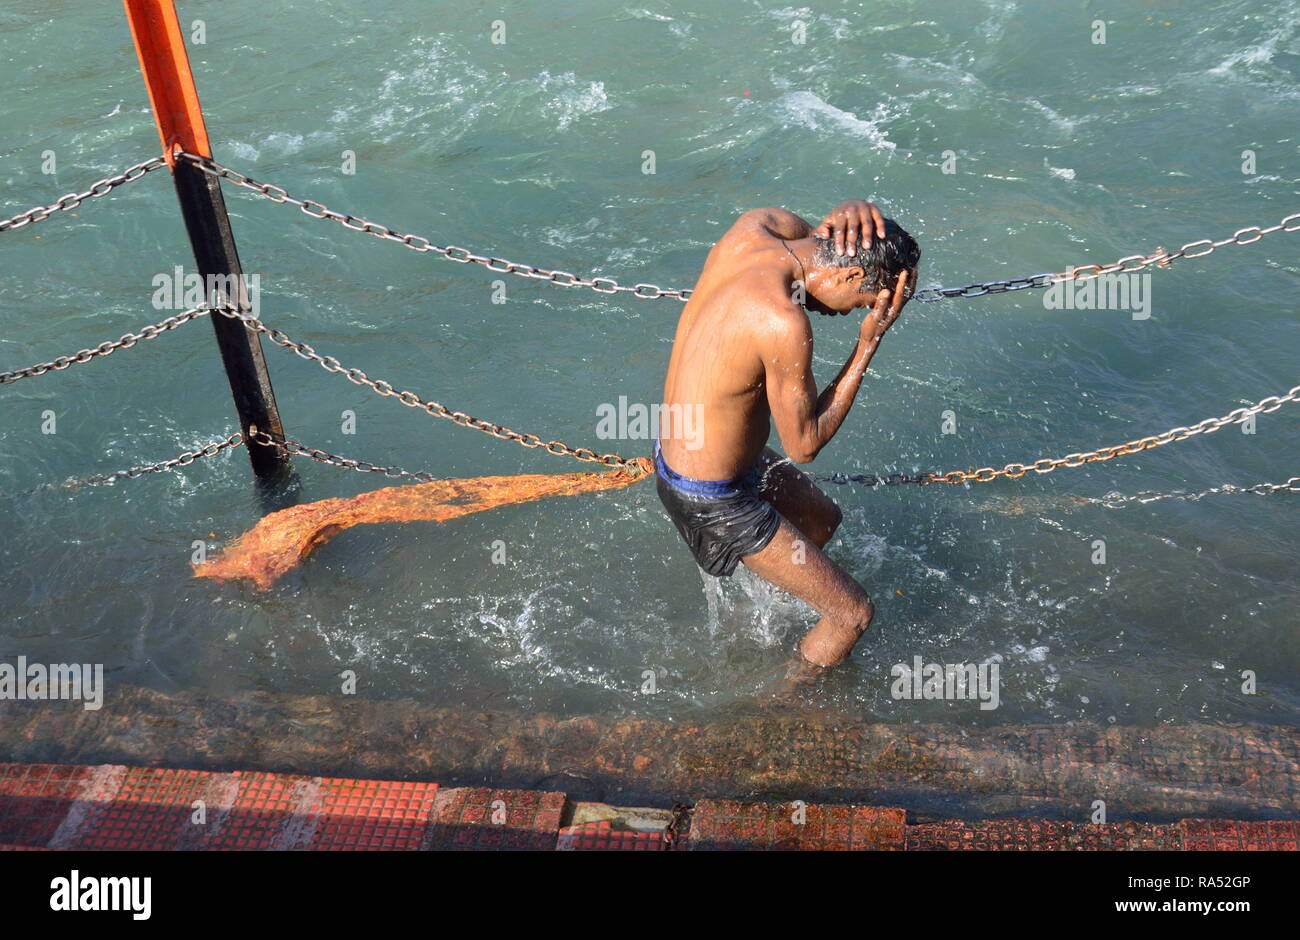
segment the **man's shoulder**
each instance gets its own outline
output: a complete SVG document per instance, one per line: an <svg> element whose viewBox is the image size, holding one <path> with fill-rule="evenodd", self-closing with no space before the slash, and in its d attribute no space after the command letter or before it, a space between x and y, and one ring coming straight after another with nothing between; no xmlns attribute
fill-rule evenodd
<svg viewBox="0 0 1300 940"><path fill-rule="evenodd" d="M748 319L756 325L799 327L808 325L808 318L802 306L794 300L788 276L772 262L783 250L778 242L775 253L755 249L742 260L738 260L727 274L734 302L738 300Z"/></svg>
<svg viewBox="0 0 1300 940"><path fill-rule="evenodd" d="M805 310L788 297L781 295L772 302L768 312L768 324L776 333L801 339L811 335L812 329L809 318Z"/></svg>
<svg viewBox="0 0 1300 940"><path fill-rule="evenodd" d="M779 240L765 223L764 210L750 210L740 215L719 241L723 243L760 249L780 244Z"/></svg>
<svg viewBox="0 0 1300 940"><path fill-rule="evenodd" d="M766 346L779 346L805 343L811 338L812 330L807 313L781 289L769 289L761 292L750 309L749 324L752 331Z"/></svg>

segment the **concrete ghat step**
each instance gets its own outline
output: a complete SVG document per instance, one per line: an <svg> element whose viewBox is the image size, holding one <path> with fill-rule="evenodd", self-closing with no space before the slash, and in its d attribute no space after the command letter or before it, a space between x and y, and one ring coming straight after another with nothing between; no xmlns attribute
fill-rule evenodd
<svg viewBox="0 0 1300 940"><path fill-rule="evenodd" d="M364 700L354 696L297 696L259 692L220 697L113 686L100 710L86 710L69 703L0 700L0 760L33 763L150 765L165 764L211 771L265 771L324 778L345 776L566 792L571 798L623 806L670 805L680 797L905 806L917 818L1074 817L1102 799L1113 815L1170 822L1189 817L1290 817L1300 802L1300 734L1286 726L1163 725L1150 728L1077 724L978 728L874 723L822 710L735 715L700 724L614 716L561 717L523 712L470 712L428 707L414 702Z"/></svg>

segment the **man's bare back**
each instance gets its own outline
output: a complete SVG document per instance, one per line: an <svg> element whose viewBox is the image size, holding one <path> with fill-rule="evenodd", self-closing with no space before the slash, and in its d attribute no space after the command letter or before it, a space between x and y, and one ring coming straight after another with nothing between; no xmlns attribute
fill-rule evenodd
<svg viewBox="0 0 1300 940"><path fill-rule="evenodd" d="M823 617L799 646L805 661L822 667L843 661L874 612L865 590L821 552L842 518L834 502L766 445L773 422L790 461L809 463L842 425L878 344L910 295L919 251L912 240L868 202L851 200L833 210L817 228L781 208L744 213L712 250L678 325L664 392L665 416L695 413L698 433L687 435L671 420L661 428L658 465L660 498L701 565L710 574L729 575L737 562L812 605ZM838 376L819 395L812 373L812 330L805 308L839 316L867 306L855 349Z"/></svg>

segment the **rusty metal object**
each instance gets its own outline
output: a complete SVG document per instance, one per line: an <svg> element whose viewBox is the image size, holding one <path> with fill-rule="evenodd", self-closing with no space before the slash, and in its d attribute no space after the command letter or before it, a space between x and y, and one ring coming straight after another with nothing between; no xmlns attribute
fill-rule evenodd
<svg viewBox="0 0 1300 940"><path fill-rule="evenodd" d="M1029 815L1088 821L1094 799L1106 801L1109 818L1171 821L1186 817L1295 818L1300 815L1300 733L1285 726L1164 725L1156 727L1057 725L980 728L875 724L833 712L757 712L698 724L629 717L592 716L561 719L547 714L462 712L403 701L371 701L348 696L312 697L249 692L228 700L191 693L171 695L136 687L111 688L101 711L87 711L72 702L0 701L0 760L24 762L120 763L222 770L242 769L529 788L577 772L600 788L597 798L626 805L665 805L708 798L905 805L916 819Z"/></svg>

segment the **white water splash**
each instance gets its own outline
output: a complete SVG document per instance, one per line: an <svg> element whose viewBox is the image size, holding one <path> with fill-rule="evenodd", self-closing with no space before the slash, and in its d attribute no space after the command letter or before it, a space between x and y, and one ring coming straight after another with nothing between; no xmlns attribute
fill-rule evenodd
<svg viewBox="0 0 1300 940"><path fill-rule="evenodd" d="M596 81L581 82L573 71L554 76L544 70L538 78L541 88L554 95L546 111L556 117L558 130L563 130L579 118L609 110L612 106L605 91L604 83Z"/></svg>
<svg viewBox="0 0 1300 940"><path fill-rule="evenodd" d="M707 609L711 638L744 637L763 647L772 647L781 643L786 632L792 628L809 628L817 615L808 606L793 596L775 587L746 568L741 564L730 579L715 578L700 570Z"/></svg>
<svg viewBox="0 0 1300 940"><path fill-rule="evenodd" d="M1300 22L1300 17L1294 17L1284 22L1271 32L1265 40L1229 56L1217 66L1209 71L1211 75L1224 76L1233 72L1238 65L1258 65L1271 63L1280 42L1289 39L1291 34Z"/></svg>
<svg viewBox="0 0 1300 940"><path fill-rule="evenodd" d="M896 145L888 139L880 126L898 116L883 103L877 104L870 117L864 120L855 114L833 106L810 91L795 91L784 94L776 103L786 117L794 124L816 131L828 129L837 130L866 141L875 149L890 152L896 151Z"/></svg>

